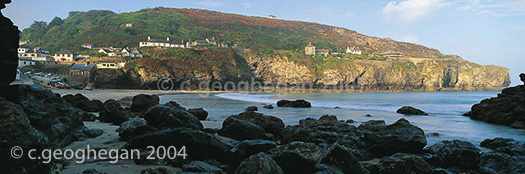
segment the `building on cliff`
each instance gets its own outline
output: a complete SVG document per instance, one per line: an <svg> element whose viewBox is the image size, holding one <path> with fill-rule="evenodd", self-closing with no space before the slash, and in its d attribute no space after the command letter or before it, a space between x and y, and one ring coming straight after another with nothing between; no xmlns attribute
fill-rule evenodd
<svg viewBox="0 0 525 174"><path fill-rule="evenodd" d="M379 54L379 55L384 57L391 58L397 58L402 57L402 54L398 52L391 51L388 51L384 52Z"/></svg>
<svg viewBox="0 0 525 174"><path fill-rule="evenodd" d="M37 47L32 50L27 48L19 48L17 49L18 53L18 58L21 59L35 61L42 62L43 64L46 62L54 62L54 59L44 50L39 47Z"/></svg>
<svg viewBox="0 0 525 174"><path fill-rule="evenodd" d="M148 40L144 42L139 42L139 47L162 47L173 48L175 47L184 48L185 46L182 41L181 43L178 42L171 42L169 37L168 36L166 40L153 39L152 40L150 36L148 36Z"/></svg>
<svg viewBox="0 0 525 174"><path fill-rule="evenodd" d="M316 47L311 44L311 41L305 48L305 54L308 55L315 55L316 53Z"/></svg>
<svg viewBox="0 0 525 174"><path fill-rule="evenodd" d="M329 50L327 49L316 49L316 47L311 44L311 41L305 48L305 54L308 55L322 55L327 56L331 55Z"/></svg>
<svg viewBox="0 0 525 174"><path fill-rule="evenodd" d="M351 48L347 47L346 52L346 53L360 55L362 54L362 51L360 49L353 47Z"/></svg>

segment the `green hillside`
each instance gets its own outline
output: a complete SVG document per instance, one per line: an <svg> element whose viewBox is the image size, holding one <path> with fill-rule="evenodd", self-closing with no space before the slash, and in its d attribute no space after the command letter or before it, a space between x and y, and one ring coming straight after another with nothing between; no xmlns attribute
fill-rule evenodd
<svg viewBox="0 0 525 174"><path fill-rule="evenodd" d="M366 36L351 30L313 23L253 17L194 9L174 9L157 7L157 8L144 9L136 12L119 14L109 11L96 10L85 12L70 12L69 17L65 19L56 18L48 24L42 21L36 22L22 32L22 40L31 40L31 46L39 46L54 52L66 49L73 50L81 50L81 43L93 43L97 46L106 47L112 46L117 47L137 47L139 41L145 41L148 35L159 40L168 37L173 41L201 40L207 38L215 37L216 40L245 48L260 49L280 49L300 52L308 42L312 42L317 48L341 51L349 46L354 46L368 53L391 51L396 51L408 56L435 57L440 55L439 51L414 44L392 41L394 40ZM132 24L132 27L126 27L126 24Z"/></svg>

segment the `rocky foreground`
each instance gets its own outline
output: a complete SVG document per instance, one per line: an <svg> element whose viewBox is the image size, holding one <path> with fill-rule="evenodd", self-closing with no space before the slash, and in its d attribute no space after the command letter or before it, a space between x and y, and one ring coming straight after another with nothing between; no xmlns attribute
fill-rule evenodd
<svg viewBox="0 0 525 174"><path fill-rule="evenodd" d="M137 165L155 165L160 167L144 169L141 173L170 173L164 166L178 167L185 173L197 172L220 173L416 173L525 173L525 142L511 139L497 138L484 140L479 146L492 150L483 153L477 146L465 141L457 140L443 141L427 147L427 141L423 130L402 118L390 125L381 120L371 120L362 124L357 127L349 124L353 120L338 120L336 116L326 115L316 119L311 118L300 120L299 125L286 126L281 119L256 112L257 108L250 107L245 112L226 118L221 129L204 128L199 119L206 119L207 113L201 108L187 109L172 101L161 105L156 95L138 95L133 98L128 109L116 100L100 101L87 99L80 94L60 96L39 87L16 86L19 96L17 100L1 98L0 121L3 129L0 133L2 152L0 167L9 173L48 173L52 171L61 171L63 167L75 161L54 160L48 165L39 160L9 158L8 150L16 145L26 149L61 148L77 140L94 137L101 134L100 130L84 128L82 120L108 122L121 126L118 130L120 140L126 142L122 149L141 149L141 158L134 161ZM185 147L186 160L179 156L173 159L163 158L146 158L150 153L148 146L161 147ZM99 169L86 168L86 173L105 172ZM163 155L172 156L178 154L159 152ZM91 114L85 111L98 112L99 116Z"/></svg>

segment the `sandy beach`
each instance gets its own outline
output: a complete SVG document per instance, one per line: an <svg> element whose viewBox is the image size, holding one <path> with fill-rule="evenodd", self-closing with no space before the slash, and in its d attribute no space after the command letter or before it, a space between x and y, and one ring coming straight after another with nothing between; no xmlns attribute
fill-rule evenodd
<svg viewBox="0 0 525 174"><path fill-rule="evenodd" d="M170 166L158 165L138 165L132 160L119 160L115 163L111 163L112 159L108 159L106 160L89 160L79 163L75 160L70 160L68 165L60 172L63 173L81 173L87 169L94 169L100 172L113 173L140 173L143 169L163 167L174 173L181 172L183 169ZM73 95L78 93L82 94L91 100L99 100L103 102L110 99L114 99L120 102L125 107L129 107L133 96L140 94L170 95L183 94L192 94L205 93L202 91L169 91L147 90L119 90L107 89L85 90L76 90L54 89L52 91L61 95L73 94ZM117 130L120 126L109 123L103 123L98 120L91 122L84 122L84 124L87 128L94 129L100 129L104 131L103 135L94 138L77 141L63 148L72 150L85 149L89 146L90 149L104 149L108 150L115 149L119 149L125 145L126 141L120 141ZM220 129L222 126L222 121L205 120L201 122L205 128ZM222 93L212 91L209 93ZM94 113L93 114L98 115L98 113Z"/></svg>

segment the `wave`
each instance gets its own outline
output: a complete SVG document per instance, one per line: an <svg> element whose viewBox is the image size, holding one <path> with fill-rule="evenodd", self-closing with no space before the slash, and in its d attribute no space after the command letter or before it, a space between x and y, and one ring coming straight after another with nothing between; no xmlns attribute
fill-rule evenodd
<svg viewBox="0 0 525 174"><path fill-rule="evenodd" d="M401 107L405 105L386 104L371 104L343 102L339 102L316 100L314 96L314 98L304 98L312 103L312 107L325 108L337 108L345 109L361 111L376 111L391 112L395 112ZM268 94L258 94L236 93L223 93L215 95L216 96L222 98L234 100L251 102L258 103L274 104L283 99L276 95ZM443 115L460 115L466 111L455 109L450 109L445 106L447 105L443 105L439 108L431 107L416 107L421 109L430 114ZM407 105L411 104L406 104Z"/></svg>

